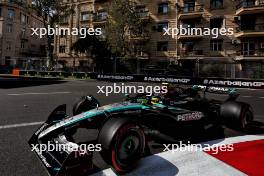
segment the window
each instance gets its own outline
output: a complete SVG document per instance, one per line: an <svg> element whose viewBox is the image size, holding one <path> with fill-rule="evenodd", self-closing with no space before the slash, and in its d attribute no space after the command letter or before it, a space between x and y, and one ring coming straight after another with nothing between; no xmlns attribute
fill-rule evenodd
<svg viewBox="0 0 264 176"><path fill-rule="evenodd" d="M66 47L65 45L61 45L63 46L59 46L59 53L65 53Z"/></svg>
<svg viewBox="0 0 264 176"><path fill-rule="evenodd" d="M21 24L26 24L27 20L26 17L27 16L21 13L20 16L21 20L20 18Z"/></svg>
<svg viewBox="0 0 264 176"><path fill-rule="evenodd" d="M162 3L158 5L158 13L160 14L164 14L168 13L169 9L168 3Z"/></svg>
<svg viewBox="0 0 264 176"><path fill-rule="evenodd" d="M240 54L248 56L254 55L256 50L255 51L256 47L255 42L251 40L246 40L242 41L241 45L241 49L242 53Z"/></svg>
<svg viewBox="0 0 264 176"><path fill-rule="evenodd" d="M158 23L157 27L157 31L160 32L164 32L165 31L164 28L167 29L168 29L168 22L161 22L159 23Z"/></svg>
<svg viewBox="0 0 264 176"><path fill-rule="evenodd" d="M25 29L21 29L21 36L22 38L26 37L26 29L24 28Z"/></svg>
<svg viewBox="0 0 264 176"><path fill-rule="evenodd" d="M25 49L25 41L21 41L21 49Z"/></svg>
<svg viewBox="0 0 264 176"><path fill-rule="evenodd" d="M8 33L12 33L13 31L13 25L12 24L8 24L7 27L7 31Z"/></svg>
<svg viewBox="0 0 264 176"><path fill-rule="evenodd" d="M6 56L5 59L5 65L7 66L11 66L11 57L10 56Z"/></svg>
<svg viewBox="0 0 264 176"><path fill-rule="evenodd" d="M46 54L46 46L44 45L40 45L40 53L45 54Z"/></svg>
<svg viewBox="0 0 264 176"><path fill-rule="evenodd" d="M28 23L29 25L30 20L29 22L29 16L26 16L27 25Z"/></svg>
<svg viewBox="0 0 264 176"><path fill-rule="evenodd" d="M11 50L11 47L12 43L11 42L7 42L6 45L6 50L9 51Z"/></svg>
<svg viewBox="0 0 264 176"><path fill-rule="evenodd" d="M108 13L105 11L100 11L102 12L98 12L95 18L96 21L99 20L97 21L106 20L108 16Z"/></svg>
<svg viewBox="0 0 264 176"><path fill-rule="evenodd" d="M136 9L137 14L142 18L148 17L149 16L149 12L146 8L145 6L137 6Z"/></svg>
<svg viewBox="0 0 264 176"><path fill-rule="evenodd" d="M218 28L219 29L223 27L223 23L224 21L223 17L218 17L220 18L214 18L210 19L210 29Z"/></svg>
<svg viewBox="0 0 264 176"><path fill-rule="evenodd" d="M210 5L211 9L219 9L223 8L223 0L211 0Z"/></svg>
<svg viewBox="0 0 264 176"><path fill-rule="evenodd" d="M157 51L168 51L168 42L166 41L164 42L158 42L157 45Z"/></svg>
<svg viewBox="0 0 264 176"><path fill-rule="evenodd" d="M12 9L8 9L8 19L10 20L14 20L15 16L15 11Z"/></svg>
<svg viewBox="0 0 264 176"><path fill-rule="evenodd" d="M182 49L185 51L189 52L193 51L194 47L194 43L192 42L183 42L182 45Z"/></svg>
<svg viewBox="0 0 264 176"><path fill-rule="evenodd" d="M257 2L255 1L257 0L241 0L241 5L244 7L251 7L255 6Z"/></svg>
<svg viewBox="0 0 264 176"><path fill-rule="evenodd" d="M81 19L82 21L86 21L91 20L92 14L89 12L82 12L81 15Z"/></svg>
<svg viewBox="0 0 264 176"><path fill-rule="evenodd" d="M255 30L256 26L256 17L252 15L253 16L249 15L251 16L243 16L241 19L240 26L242 31L243 30Z"/></svg>
<svg viewBox="0 0 264 176"><path fill-rule="evenodd" d="M223 40L221 39L211 39L210 42L210 50L213 51L222 51L223 49Z"/></svg>
<svg viewBox="0 0 264 176"><path fill-rule="evenodd" d="M192 12L195 10L195 1L186 1L185 3L184 1L184 6L183 10L185 13Z"/></svg>

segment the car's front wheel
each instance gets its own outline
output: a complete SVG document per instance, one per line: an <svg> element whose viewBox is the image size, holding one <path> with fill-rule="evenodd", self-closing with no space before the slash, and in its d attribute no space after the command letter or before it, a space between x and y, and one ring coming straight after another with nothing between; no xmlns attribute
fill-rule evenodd
<svg viewBox="0 0 264 176"><path fill-rule="evenodd" d="M118 173L125 173L132 170L136 167L138 161L140 160L144 153L145 145L145 136L143 131L140 126L133 122L126 119L118 118L113 118L108 121L103 127L100 132L98 141L102 144L102 149L101 154L105 161L112 166L114 170Z"/></svg>

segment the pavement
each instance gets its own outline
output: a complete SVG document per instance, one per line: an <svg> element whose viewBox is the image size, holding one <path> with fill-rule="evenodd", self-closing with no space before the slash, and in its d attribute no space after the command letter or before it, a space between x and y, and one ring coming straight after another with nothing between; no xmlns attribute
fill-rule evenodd
<svg viewBox="0 0 264 176"><path fill-rule="evenodd" d="M40 163L33 152L30 151L27 142L32 135L41 123L46 120L50 112L56 107L61 104L67 104L68 109L67 109L69 116L71 113L71 106L82 96L92 94L100 101L102 105L120 101L123 99L123 95L117 94L111 94L107 97L103 94L97 94L98 89L97 86L105 86L113 83L104 82L100 82L93 80L62 81L46 82L31 84L31 83L19 85L15 84L7 86L2 83L0 77L0 159L0 176L43 176L47 175L45 170ZM252 105L255 115L256 125L261 126L264 124L264 110L263 106L264 98L264 90L258 90L240 89L239 92L241 95L239 99ZM229 129L225 129L225 136L228 137L245 135L243 133ZM107 169L108 166L100 160L100 155L95 161L98 168L95 172L105 169ZM218 99L226 99L225 95L208 95ZM126 83L133 85L137 84L142 85L142 83Z"/></svg>

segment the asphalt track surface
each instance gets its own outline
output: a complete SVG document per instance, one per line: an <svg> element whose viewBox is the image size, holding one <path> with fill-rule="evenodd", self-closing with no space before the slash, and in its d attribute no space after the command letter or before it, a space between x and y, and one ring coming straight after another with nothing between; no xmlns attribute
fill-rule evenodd
<svg viewBox="0 0 264 176"><path fill-rule="evenodd" d="M107 97L103 94L97 94L98 89L97 86L111 85L114 83L100 82L92 80L82 81L58 81L51 83L21 85L14 84L11 86L3 86L0 78L0 159L0 176L43 176L48 175L40 162L36 157L34 153L30 151L27 142L39 125L41 123L46 120L48 115L56 106L66 103L68 107L68 114L71 114L71 107L81 96L91 94L95 96L103 105L119 101L123 99L123 95L119 94L111 94ZM238 91L241 95L239 99L240 100L251 104L254 110L257 130L251 133L263 133L264 115L264 90L256 90L242 89ZM94 162L98 168L95 172L108 167L106 164L101 161L100 156L97 156ZM245 135L243 133L229 129L225 129L224 133L226 137ZM225 99L225 95L209 95L217 99ZM142 83L128 83L125 85L136 85L134 84L142 85ZM152 149L153 153L159 152L158 150Z"/></svg>

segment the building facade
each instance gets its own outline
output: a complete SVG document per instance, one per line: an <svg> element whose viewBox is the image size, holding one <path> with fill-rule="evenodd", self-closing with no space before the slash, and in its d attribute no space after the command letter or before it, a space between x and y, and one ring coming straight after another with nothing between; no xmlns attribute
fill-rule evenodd
<svg viewBox="0 0 264 176"><path fill-rule="evenodd" d="M137 10L141 17L145 22L143 36L135 38L131 37L131 46L137 48L137 58L130 58L137 61L137 72L147 72L152 69L158 72L165 72L168 65L174 63L193 68L190 72L194 75L210 70L218 64L220 70L222 69L226 77L249 77L255 73L254 69L261 73L264 57L264 0L151 0L143 0L138 2ZM107 18L107 11L110 1L104 0L84 0L80 1L76 0L66 1L74 6L75 13L68 18L62 26L79 27L95 27L99 26L103 28ZM76 36L64 36L56 38L54 54L67 65L77 65L81 66L88 65L92 63L88 56L75 54L70 49L73 43L78 40ZM212 29L233 28L233 35L222 35L216 38L211 35L178 35L173 37L169 35L164 35L164 28L180 28L180 26L187 28L207 28ZM208 71L208 74L212 73Z"/></svg>
<svg viewBox="0 0 264 176"><path fill-rule="evenodd" d="M5 65L9 67L16 67L24 69L40 69L41 62L45 62L45 54L46 48L45 43L45 39L41 39L37 36L32 36L31 28L35 28L42 27L43 25L42 21L30 7L32 3L31 0L23 0L17 1L5 0L1 0L0 3L0 65Z"/></svg>

